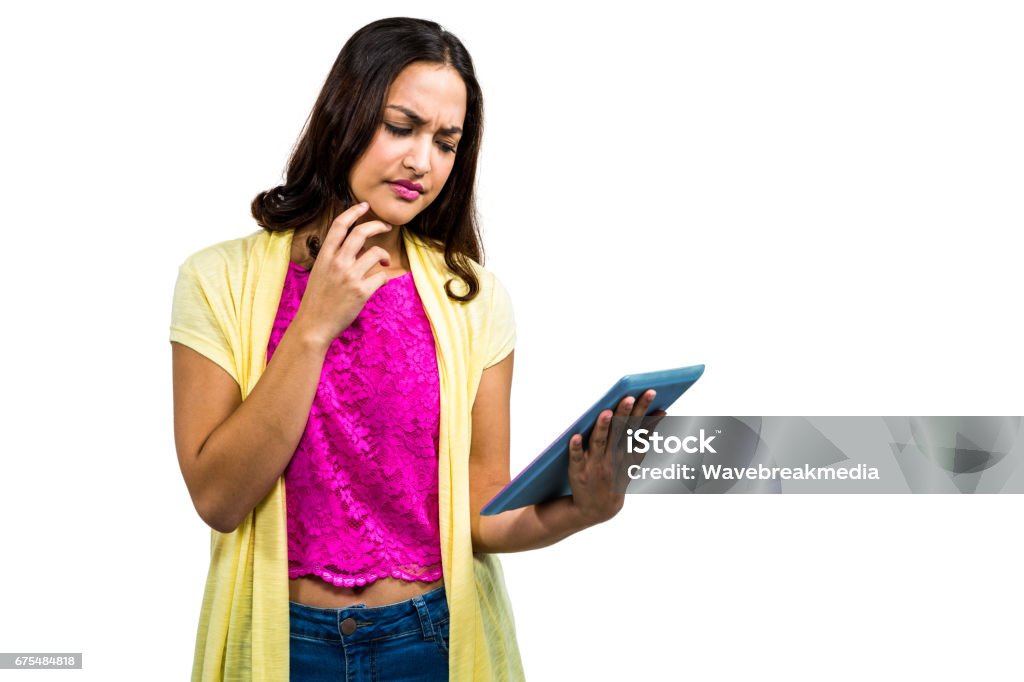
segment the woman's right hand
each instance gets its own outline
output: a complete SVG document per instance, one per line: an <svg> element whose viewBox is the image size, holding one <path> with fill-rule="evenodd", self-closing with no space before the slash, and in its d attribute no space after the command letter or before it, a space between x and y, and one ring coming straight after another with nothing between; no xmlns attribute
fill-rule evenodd
<svg viewBox="0 0 1024 682"><path fill-rule="evenodd" d="M388 280L388 274L383 270L367 278L366 273L379 262L384 268L390 265L389 253L382 247L374 246L359 255L369 237L390 231L394 227L379 220L370 221L351 227L370 207L364 202L351 207L336 217L329 229L313 265L301 303L292 324L303 330L303 334L326 347L354 321L370 296Z"/></svg>

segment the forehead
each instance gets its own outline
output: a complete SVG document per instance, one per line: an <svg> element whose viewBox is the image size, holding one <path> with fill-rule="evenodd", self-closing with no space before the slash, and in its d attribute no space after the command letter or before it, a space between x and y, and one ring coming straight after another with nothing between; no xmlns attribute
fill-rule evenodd
<svg viewBox="0 0 1024 682"><path fill-rule="evenodd" d="M426 121L436 127L463 127L466 109L466 87L460 75L450 66L424 62L416 62L404 68L390 85L386 98L385 105L399 105L415 112ZM394 113L394 109L386 111Z"/></svg>

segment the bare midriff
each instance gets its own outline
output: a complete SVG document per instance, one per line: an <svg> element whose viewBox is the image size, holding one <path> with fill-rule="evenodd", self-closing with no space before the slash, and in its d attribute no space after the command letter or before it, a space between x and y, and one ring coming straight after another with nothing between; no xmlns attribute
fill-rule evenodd
<svg viewBox="0 0 1024 682"><path fill-rule="evenodd" d="M361 587L337 587L317 576L307 575L289 580L290 601L320 608L339 608L356 604L365 604L372 607L390 604L406 600L429 591L443 585L443 578L433 582L409 581L392 578L382 578Z"/></svg>

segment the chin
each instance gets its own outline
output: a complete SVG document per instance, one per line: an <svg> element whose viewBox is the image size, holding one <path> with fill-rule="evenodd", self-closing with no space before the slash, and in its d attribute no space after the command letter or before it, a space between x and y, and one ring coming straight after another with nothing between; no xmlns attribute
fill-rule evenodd
<svg viewBox="0 0 1024 682"><path fill-rule="evenodd" d="M370 208L374 215L381 220L390 224L397 225L402 225L406 224L412 220L424 210L430 204L419 205L419 201L415 206L411 204L395 206L393 198L382 205L378 202L372 202Z"/></svg>
<svg viewBox="0 0 1024 682"><path fill-rule="evenodd" d="M386 211L373 211L377 219L395 226L404 225L414 219L419 212L409 211Z"/></svg>

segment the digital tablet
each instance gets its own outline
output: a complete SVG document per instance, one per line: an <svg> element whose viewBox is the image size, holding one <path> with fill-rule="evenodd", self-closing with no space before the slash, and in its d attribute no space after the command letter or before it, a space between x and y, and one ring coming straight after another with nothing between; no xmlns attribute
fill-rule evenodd
<svg viewBox="0 0 1024 682"><path fill-rule="evenodd" d="M605 410L614 410L620 401L627 396L639 397L645 390L654 389L657 393L647 412L666 410L699 379L704 370L704 364L685 367L624 376L538 456L481 510L481 515L491 515L572 494L568 479L569 443L572 435L582 433L585 447L598 415Z"/></svg>

